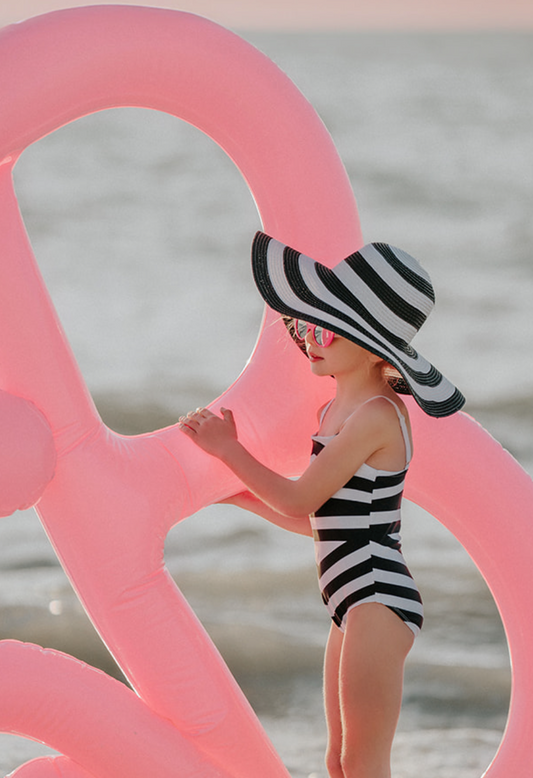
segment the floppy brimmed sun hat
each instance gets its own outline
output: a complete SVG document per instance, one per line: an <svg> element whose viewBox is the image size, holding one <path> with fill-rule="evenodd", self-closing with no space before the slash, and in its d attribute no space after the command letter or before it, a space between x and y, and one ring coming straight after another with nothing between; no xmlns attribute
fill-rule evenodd
<svg viewBox="0 0 533 778"><path fill-rule="evenodd" d="M459 390L411 346L411 341L434 307L435 297L430 277L415 259L402 250L384 243L371 243L350 255L331 269L262 232L257 232L252 243L252 263L254 278L259 291L266 303L285 317L320 325L374 353L392 366L398 375L389 382L398 393L410 393L423 410L431 416L442 417L453 414L464 405L465 399Z"/></svg>

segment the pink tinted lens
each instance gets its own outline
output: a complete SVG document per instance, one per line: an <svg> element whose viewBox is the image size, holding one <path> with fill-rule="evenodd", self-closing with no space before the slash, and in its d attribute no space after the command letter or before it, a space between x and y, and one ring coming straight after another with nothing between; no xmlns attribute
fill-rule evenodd
<svg viewBox="0 0 533 778"><path fill-rule="evenodd" d="M295 319L294 321L295 331L298 337L302 340L304 340L306 336L309 327L308 323L302 320Z"/></svg>
<svg viewBox="0 0 533 778"><path fill-rule="evenodd" d="M321 347L328 347L332 342L334 338L334 333L318 325L313 328L313 337L316 343Z"/></svg>
<svg viewBox="0 0 533 778"><path fill-rule="evenodd" d="M301 320L295 320L295 330L298 336L302 340L304 340L308 332L311 331L312 337L316 345L320 347L328 347L334 339L334 333L326 329L320 325L313 325Z"/></svg>

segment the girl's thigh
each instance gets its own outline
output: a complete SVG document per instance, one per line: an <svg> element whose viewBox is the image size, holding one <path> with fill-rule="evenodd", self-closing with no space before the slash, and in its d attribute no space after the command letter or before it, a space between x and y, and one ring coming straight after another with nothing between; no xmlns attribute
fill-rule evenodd
<svg viewBox="0 0 533 778"><path fill-rule="evenodd" d="M385 606L375 603L357 605L348 613L339 666L339 691L344 749L367 747L371 750L382 749L385 754L390 750L400 711L403 686L404 663L414 640L414 634L395 613Z"/></svg>
<svg viewBox="0 0 533 778"><path fill-rule="evenodd" d="M326 649L324 667L324 701L328 733L329 749L335 749L340 753L342 741L342 732L339 687L340 664L343 640L343 632L332 623Z"/></svg>

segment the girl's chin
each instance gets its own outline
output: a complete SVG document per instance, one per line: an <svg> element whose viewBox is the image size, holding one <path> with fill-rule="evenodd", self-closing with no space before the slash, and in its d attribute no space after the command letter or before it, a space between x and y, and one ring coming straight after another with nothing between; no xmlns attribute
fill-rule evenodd
<svg viewBox="0 0 533 778"><path fill-rule="evenodd" d="M316 361L311 361L310 364L311 372L317 375L324 375L329 374L324 365L324 360L318 360Z"/></svg>

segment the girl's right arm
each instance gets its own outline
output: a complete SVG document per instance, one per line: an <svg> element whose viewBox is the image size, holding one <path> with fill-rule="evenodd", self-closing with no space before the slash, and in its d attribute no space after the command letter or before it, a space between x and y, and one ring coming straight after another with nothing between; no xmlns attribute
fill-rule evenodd
<svg viewBox="0 0 533 778"><path fill-rule="evenodd" d="M207 409L199 409L185 417L181 417L179 426L183 432L207 453L216 457L227 466L256 498L266 504L271 512L264 517L273 520L275 514L309 523L306 517L315 512L334 494L343 487L364 462L375 453L389 446L391 435L397 436L397 419L390 403L384 401L369 404L363 410L353 414L338 434L309 465L299 478L291 479L271 470L255 458L238 440L235 422L230 410L221 409L222 418ZM284 526L288 525L277 518L274 522ZM391 425L392 414L394 414L394 426Z"/></svg>
<svg viewBox="0 0 533 778"><path fill-rule="evenodd" d="M312 537L312 531L308 516L299 518L286 516L279 513L272 509L252 493L248 491L244 491L226 499L221 501L221 503L234 505L243 509L254 513L274 524L288 531L303 535Z"/></svg>

